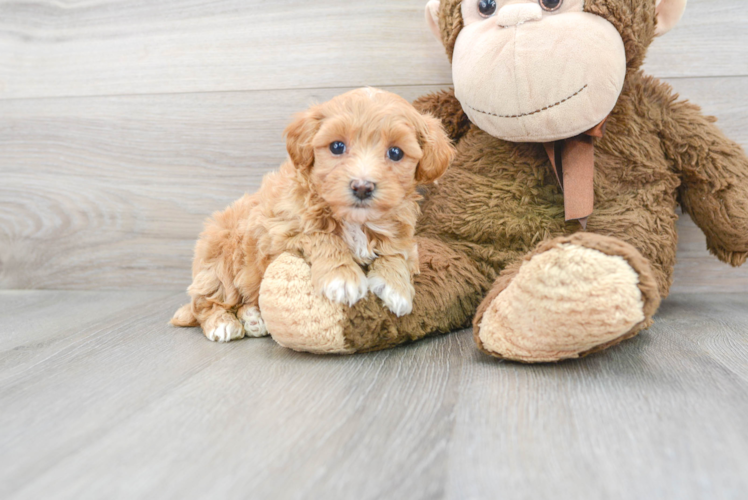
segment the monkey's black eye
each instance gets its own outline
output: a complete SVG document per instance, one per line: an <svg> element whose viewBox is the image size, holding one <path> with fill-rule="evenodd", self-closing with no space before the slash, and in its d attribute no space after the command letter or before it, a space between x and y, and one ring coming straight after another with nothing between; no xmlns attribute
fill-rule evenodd
<svg viewBox="0 0 748 500"><path fill-rule="evenodd" d="M395 162L399 162L404 157L404 153L400 148L396 147L393 147L388 150L387 157L391 160Z"/></svg>
<svg viewBox="0 0 748 500"><path fill-rule="evenodd" d="M345 153L346 151L346 146L343 142L337 141L336 141L330 144L330 151L335 155L341 155Z"/></svg>
<svg viewBox="0 0 748 500"><path fill-rule="evenodd" d="M554 11L561 7L563 0L539 0L539 3L542 9L546 11Z"/></svg>
<svg viewBox="0 0 748 500"><path fill-rule="evenodd" d="M479 0L478 4L478 8L480 13L483 17L489 17L495 14L497 6L495 0Z"/></svg>

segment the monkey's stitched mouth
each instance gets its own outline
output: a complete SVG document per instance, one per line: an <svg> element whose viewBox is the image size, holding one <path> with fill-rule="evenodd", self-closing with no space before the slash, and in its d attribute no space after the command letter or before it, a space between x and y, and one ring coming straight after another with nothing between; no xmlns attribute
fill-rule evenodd
<svg viewBox="0 0 748 500"><path fill-rule="evenodd" d="M477 112L488 115L500 118L519 118L534 115L558 106L563 103L568 101L581 93L589 86L585 84L581 89L569 96L551 105L546 106L542 108L531 112L513 115L502 115L481 110L468 105L469 108Z"/></svg>

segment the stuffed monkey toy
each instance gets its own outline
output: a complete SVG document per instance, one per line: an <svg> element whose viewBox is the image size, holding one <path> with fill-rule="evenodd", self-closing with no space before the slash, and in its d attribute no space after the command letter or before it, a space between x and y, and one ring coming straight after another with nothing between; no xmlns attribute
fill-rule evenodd
<svg viewBox="0 0 748 500"><path fill-rule="evenodd" d="M669 86L639 71L653 38L666 32L679 21L687 0L431 0L426 7L426 18L452 61L454 89L418 98L416 107L439 118L455 143L457 156L444 177L427 192L418 225L420 265L412 314L397 318L372 293L352 307L330 302L312 292L309 267L300 257L284 254L268 268L261 289L260 307L270 333L282 345L302 351L348 353L377 350L472 325L477 346L491 356L524 362L549 362L578 357L613 346L647 328L671 284L676 252L676 209L679 205L706 234L709 251L721 260L737 267L748 258L748 160L739 145L728 139L697 106L678 99Z"/></svg>

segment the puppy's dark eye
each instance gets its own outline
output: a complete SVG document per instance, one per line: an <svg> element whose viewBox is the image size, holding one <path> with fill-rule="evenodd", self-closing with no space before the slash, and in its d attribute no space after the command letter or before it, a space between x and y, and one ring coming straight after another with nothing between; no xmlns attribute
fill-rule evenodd
<svg viewBox="0 0 748 500"><path fill-rule="evenodd" d="M542 9L546 11L554 11L561 7L563 0L539 0L539 3Z"/></svg>
<svg viewBox="0 0 748 500"><path fill-rule="evenodd" d="M345 153L346 151L346 147L345 143L338 141L336 141L330 144L330 151L335 155L341 155Z"/></svg>
<svg viewBox="0 0 748 500"><path fill-rule="evenodd" d="M483 17L489 17L493 15L496 11L496 4L495 0L479 0L478 4L478 8L480 13Z"/></svg>
<svg viewBox="0 0 748 500"><path fill-rule="evenodd" d="M404 157L404 153L400 148L396 147L393 147L389 149L387 153L387 157L391 160L396 162L400 161Z"/></svg>

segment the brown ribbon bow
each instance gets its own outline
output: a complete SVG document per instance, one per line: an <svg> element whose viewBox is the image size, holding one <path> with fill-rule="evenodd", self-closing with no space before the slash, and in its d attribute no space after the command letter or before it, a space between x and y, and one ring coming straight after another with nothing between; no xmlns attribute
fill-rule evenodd
<svg viewBox="0 0 748 500"><path fill-rule="evenodd" d="M549 158L564 196L565 221L578 220L585 231L588 217L592 214L594 205L594 188L593 184L594 170L594 145L593 138L600 138L604 136L606 119L593 128L579 135L568 139L544 143L545 150Z"/></svg>

